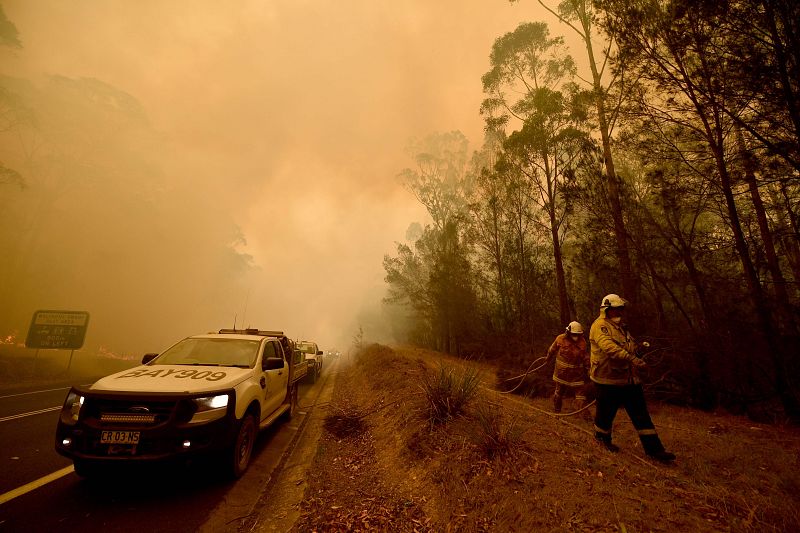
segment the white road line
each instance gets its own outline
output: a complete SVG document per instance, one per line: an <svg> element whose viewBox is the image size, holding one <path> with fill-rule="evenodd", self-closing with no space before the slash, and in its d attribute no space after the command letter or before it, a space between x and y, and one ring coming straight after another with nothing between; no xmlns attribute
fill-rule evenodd
<svg viewBox="0 0 800 533"><path fill-rule="evenodd" d="M40 487L69 474L74 471L74 467L71 465L69 466L12 490L0 495L0 505L34 490Z"/></svg>
<svg viewBox="0 0 800 533"><path fill-rule="evenodd" d="M67 390L71 387L64 387L60 388L50 389L22 393L12 394L8 395L0 396L0 399L20 396L27 395L64 390Z"/></svg>
<svg viewBox="0 0 800 533"><path fill-rule="evenodd" d="M4 422L7 421L35 415L53 411L58 410L62 408L62 406L58 406L39 410L0 418L0 422Z"/></svg>

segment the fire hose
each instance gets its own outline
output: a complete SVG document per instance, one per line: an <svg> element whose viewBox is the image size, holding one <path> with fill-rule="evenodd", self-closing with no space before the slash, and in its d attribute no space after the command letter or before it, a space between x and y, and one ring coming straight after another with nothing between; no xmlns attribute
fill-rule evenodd
<svg viewBox="0 0 800 533"><path fill-rule="evenodd" d="M502 380L503 382L510 381L515 379L519 379L519 382L511 390L507 391L498 391L502 394L508 394L512 393L518 389L523 382L525 377L532 373L537 371L542 368L547 364L547 356L543 356L535 360L530 364L528 368L524 373L514 377L508 378ZM543 363L535 368L531 368L537 363L543 359L546 359Z"/></svg>
<svg viewBox="0 0 800 533"><path fill-rule="evenodd" d="M511 389L507 391L497 391L501 394L510 394L516 391L522 384L527 376L543 368L548 363L547 356L543 356L533 361L526 371L522 374L509 378L502 379L503 382L519 379L519 382ZM593 400L581 408L575 411L568 413L552 413L533 407L535 410L540 411L550 416L557 417L566 417L578 414L584 411L596 403L596 400ZM644 348L650 347L650 343L645 341L640 345ZM543 359L545 359L544 362L535 368L531 368L537 363Z"/></svg>
<svg viewBox="0 0 800 533"><path fill-rule="evenodd" d="M526 371L522 374L509 378L502 379L503 382L519 379L518 383L511 389L507 391L497 391L501 394L510 394L516 391L522 384L527 376L539 370L548 364L547 356L543 356L533 361ZM550 416L557 417L566 417L578 414L584 411L596 403L596 400L592 400L590 403L575 411L567 413L552 413L533 407L535 410L540 411ZM542 359L546 360L536 368L532 368L536 363L542 360Z"/></svg>

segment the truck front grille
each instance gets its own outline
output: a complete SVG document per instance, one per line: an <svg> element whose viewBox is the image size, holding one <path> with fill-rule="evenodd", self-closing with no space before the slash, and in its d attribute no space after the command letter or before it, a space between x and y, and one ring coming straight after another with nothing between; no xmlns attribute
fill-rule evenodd
<svg viewBox="0 0 800 533"><path fill-rule="evenodd" d="M184 409L179 407L183 404L178 400L157 400L143 399L139 400L121 399L95 398L88 397L85 407L87 418L93 418L102 424L132 426L152 426L166 422L175 414L179 420L185 418ZM188 413L189 419L192 413Z"/></svg>
<svg viewBox="0 0 800 533"><path fill-rule="evenodd" d="M102 422L110 423L131 424L154 424L157 419L156 415L152 414L149 415L145 414L140 415L136 414L106 413L101 413L100 418Z"/></svg>

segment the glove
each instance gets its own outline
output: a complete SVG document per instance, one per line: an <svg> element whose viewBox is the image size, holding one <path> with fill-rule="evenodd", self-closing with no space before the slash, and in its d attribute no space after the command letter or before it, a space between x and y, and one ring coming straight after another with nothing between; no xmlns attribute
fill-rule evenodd
<svg viewBox="0 0 800 533"><path fill-rule="evenodd" d="M634 357L631 362L635 368L643 368L647 366L646 362L642 359L637 357Z"/></svg>

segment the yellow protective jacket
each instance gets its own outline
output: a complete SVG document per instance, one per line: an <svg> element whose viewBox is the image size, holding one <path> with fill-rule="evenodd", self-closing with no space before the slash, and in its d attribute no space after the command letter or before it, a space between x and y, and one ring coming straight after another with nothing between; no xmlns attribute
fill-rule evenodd
<svg viewBox="0 0 800 533"><path fill-rule="evenodd" d="M588 368L588 353L585 339L581 336L577 342L573 342L570 338L568 334L564 333L557 336L548 351L548 361L554 357L556 361L553 376L553 380L558 383L572 387L579 387L585 384L586 369Z"/></svg>
<svg viewBox="0 0 800 533"><path fill-rule="evenodd" d="M591 380L599 384L618 385L637 384L641 382L636 369L631 361L635 358L636 344L632 336L620 325L614 323L606 317L606 309L601 309L600 315L591 326L590 333L591 364L589 374Z"/></svg>

